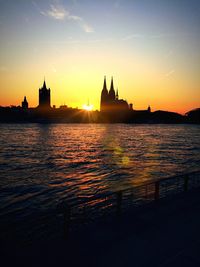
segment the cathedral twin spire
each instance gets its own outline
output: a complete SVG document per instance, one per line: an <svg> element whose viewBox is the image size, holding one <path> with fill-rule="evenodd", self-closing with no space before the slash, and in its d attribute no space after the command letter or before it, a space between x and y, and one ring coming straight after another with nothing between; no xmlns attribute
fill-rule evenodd
<svg viewBox="0 0 200 267"><path fill-rule="evenodd" d="M111 82L111 86L109 92L109 97L111 100L115 100L115 92L114 87L113 78L112 76Z"/></svg>
<svg viewBox="0 0 200 267"><path fill-rule="evenodd" d="M103 90L105 94L106 92L111 100L115 100L115 92L114 87L113 76L111 79L111 84L109 92L108 92L106 80L106 76L104 76L104 79ZM118 96L118 91L117 94Z"/></svg>
<svg viewBox="0 0 200 267"><path fill-rule="evenodd" d="M101 98L101 105L100 110L103 111L108 109L108 105L109 106L111 107L113 104L114 106L115 101L118 100L118 90L116 94L115 93L113 78L112 76L111 81L110 89L108 92L106 80L106 76L104 76L103 91L102 89Z"/></svg>
<svg viewBox="0 0 200 267"><path fill-rule="evenodd" d="M103 91L107 91L108 93L106 81L106 76L104 76L104 82L103 87Z"/></svg>

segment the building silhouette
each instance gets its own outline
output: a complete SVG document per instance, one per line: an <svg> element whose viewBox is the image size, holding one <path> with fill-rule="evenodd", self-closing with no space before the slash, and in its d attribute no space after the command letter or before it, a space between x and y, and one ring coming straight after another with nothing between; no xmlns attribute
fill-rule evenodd
<svg viewBox="0 0 200 267"><path fill-rule="evenodd" d="M24 100L22 102L22 108L23 110L27 110L28 108L28 103L26 97L27 96L24 96Z"/></svg>
<svg viewBox="0 0 200 267"><path fill-rule="evenodd" d="M51 100L50 89L51 88L47 89L45 80L44 79L43 87L39 89L39 104L38 108L47 109L51 108Z"/></svg>
<svg viewBox="0 0 200 267"><path fill-rule="evenodd" d="M104 79L103 88L101 92L100 105L100 112L96 110L97 111L86 112L83 110L76 108L69 107L65 104L57 108L54 105L51 109L51 93L50 88L47 88L45 79L42 88L39 89L39 105L36 107L29 107L29 104L25 95L20 107L11 105L6 107L0 106L0 122L7 123L7 122L20 123L30 122L43 123L115 123L195 123L200 124L200 108L195 109L190 111L184 116L178 113L160 110L152 112L150 105L147 109L141 110L135 110L132 103L128 104L125 100L119 98L118 89L115 90L114 85L113 78L111 79L110 90L107 89L106 78L105 76Z"/></svg>
<svg viewBox="0 0 200 267"><path fill-rule="evenodd" d="M115 93L113 78L112 76L111 81L110 89L108 92L106 81L106 77L104 77L104 79L103 88L101 93L100 110L101 112L105 112L120 111L125 111L129 110L129 106L127 102L128 101L122 100L124 99L119 99L118 90L118 88Z"/></svg>

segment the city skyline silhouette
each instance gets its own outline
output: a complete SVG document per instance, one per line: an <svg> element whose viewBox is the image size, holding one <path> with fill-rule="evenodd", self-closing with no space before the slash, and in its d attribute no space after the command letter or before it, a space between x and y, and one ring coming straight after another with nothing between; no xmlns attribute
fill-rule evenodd
<svg viewBox="0 0 200 267"><path fill-rule="evenodd" d="M77 108L73 108L65 104L58 107L51 104L51 89L47 87L45 78L41 88L38 89L38 104L35 108L30 106L26 95L19 106L0 107L0 122L23 122L60 123L103 123L200 123L200 108L193 109L182 115L172 111L158 110L152 111L150 104L146 109L140 110L135 109L134 104L119 97L119 93L118 88L115 89L113 76L111 79L110 89L107 88L106 76L104 76L103 86L99 96L99 100L100 110L93 110L88 99L88 104L83 106L81 109Z"/></svg>
<svg viewBox="0 0 200 267"><path fill-rule="evenodd" d="M115 86L119 88L120 98L126 100L133 104L136 110L142 110L150 104L154 110L167 110L184 114L190 110L199 106L200 99L199 84L199 45L200 41L199 28L199 13L200 5L198 0L186 1L135 1L94 1L88 0L84 2L67 0L18 2L12 1L1 1L0 16L0 32L1 36L0 45L0 89L1 93L0 106L18 105L26 94L31 108L38 105L38 97L35 90L44 80L40 78L45 76L52 90L51 104L58 107L67 103L73 108L80 108L87 103L88 99L94 110L99 110L99 91L103 76L114 77Z"/></svg>
<svg viewBox="0 0 200 267"><path fill-rule="evenodd" d="M72 267L119 267L200 266L200 212L200 56L200 0L19 0L0 0L0 230L1 267L51 267L67 266Z"/></svg>

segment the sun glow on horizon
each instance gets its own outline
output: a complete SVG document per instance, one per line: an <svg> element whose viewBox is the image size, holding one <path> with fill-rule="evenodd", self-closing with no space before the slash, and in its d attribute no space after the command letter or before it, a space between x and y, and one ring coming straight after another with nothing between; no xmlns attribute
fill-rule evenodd
<svg viewBox="0 0 200 267"><path fill-rule="evenodd" d="M93 105L87 104L88 105L85 104L81 107L85 110L88 111L92 111L93 109Z"/></svg>
<svg viewBox="0 0 200 267"><path fill-rule="evenodd" d="M21 1L9 0L11 1L1 1L0 16L0 90L1 94L0 106L20 106L25 95L30 107L38 107L38 89L43 85L43 77L46 77L47 87L51 89L51 105L62 106L66 103L68 107L82 109L87 111L99 110L101 93L103 86L103 76L107 75L107 89L110 89L112 75L114 80L114 89L119 91L119 99L123 99L132 104L135 110L144 110L150 105L153 110L164 110L177 112L183 114L199 106L200 99L199 50L200 37L199 30L199 17L200 1L194 0L186 1L180 6L179 1L170 0L150 1L120 1L116 0L88 1L47 0ZM93 105L86 101L90 99Z"/></svg>

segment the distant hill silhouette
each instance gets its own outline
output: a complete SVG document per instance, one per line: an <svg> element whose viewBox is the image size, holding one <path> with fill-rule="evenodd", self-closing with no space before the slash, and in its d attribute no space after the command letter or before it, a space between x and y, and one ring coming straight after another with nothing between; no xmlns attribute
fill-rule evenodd
<svg viewBox="0 0 200 267"><path fill-rule="evenodd" d="M156 111L151 114L151 119L153 123L184 123L185 119L185 117L180 114L173 112L158 110L160 111Z"/></svg>
<svg viewBox="0 0 200 267"><path fill-rule="evenodd" d="M189 122L193 123L197 123L200 124L200 108L195 108L197 109L194 109L186 113L186 114L188 121Z"/></svg>

